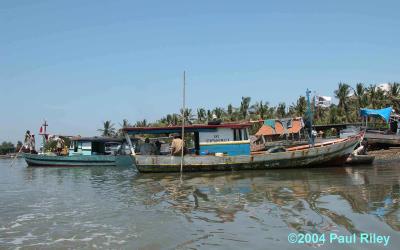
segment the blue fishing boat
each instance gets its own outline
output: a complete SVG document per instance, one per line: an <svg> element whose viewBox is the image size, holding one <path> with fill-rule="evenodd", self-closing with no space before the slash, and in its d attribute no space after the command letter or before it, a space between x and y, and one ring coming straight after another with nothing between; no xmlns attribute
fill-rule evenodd
<svg viewBox="0 0 400 250"><path fill-rule="evenodd" d="M134 162L130 156L130 152L127 148L127 144L122 139L102 137L73 137L70 146L67 156L63 156L52 153L35 154L25 153L23 155L28 165L32 167L61 167L92 166L124 166L128 167L133 166Z"/></svg>

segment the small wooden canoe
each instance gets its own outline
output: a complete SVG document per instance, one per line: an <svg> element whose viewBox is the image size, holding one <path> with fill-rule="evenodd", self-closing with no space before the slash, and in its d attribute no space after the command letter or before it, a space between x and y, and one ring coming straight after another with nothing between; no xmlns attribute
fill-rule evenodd
<svg viewBox="0 0 400 250"><path fill-rule="evenodd" d="M372 164L375 158L375 156L367 155L351 155L347 158L346 163L346 164L353 165L367 165Z"/></svg>

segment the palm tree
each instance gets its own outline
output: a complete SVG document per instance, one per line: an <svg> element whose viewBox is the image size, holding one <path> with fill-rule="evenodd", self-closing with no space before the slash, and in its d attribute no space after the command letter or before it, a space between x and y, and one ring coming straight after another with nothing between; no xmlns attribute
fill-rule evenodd
<svg viewBox="0 0 400 250"><path fill-rule="evenodd" d="M391 84L390 83L390 88L389 95L390 101L389 105L392 104L397 113L398 112L400 111L400 98L399 100L400 92L400 84L395 82Z"/></svg>
<svg viewBox="0 0 400 250"><path fill-rule="evenodd" d="M212 120L212 111L208 109L207 112L207 120L210 120L208 121Z"/></svg>
<svg viewBox="0 0 400 250"><path fill-rule="evenodd" d="M335 124L340 122L338 111L338 109L336 105L331 105L329 112L329 119L328 117L329 121L327 121L331 124Z"/></svg>
<svg viewBox="0 0 400 250"><path fill-rule="evenodd" d="M240 112L242 116L243 119L246 120L248 114L248 110L250 106L250 104L251 98L249 97L242 97L242 99L240 107Z"/></svg>
<svg viewBox="0 0 400 250"><path fill-rule="evenodd" d="M307 102L305 97L304 96L300 96L294 108L296 116L301 117L303 117L305 115L307 108Z"/></svg>
<svg viewBox="0 0 400 250"><path fill-rule="evenodd" d="M180 118L181 116L177 114L173 113L175 114L167 114L166 117L162 118L161 121L164 124L168 126L175 126L179 124Z"/></svg>
<svg viewBox="0 0 400 250"><path fill-rule="evenodd" d="M199 108L201 109L197 109L197 121L200 123L206 120L206 110L203 108Z"/></svg>
<svg viewBox="0 0 400 250"><path fill-rule="evenodd" d="M283 118L286 117L286 104L284 103L279 103L277 109L276 108L276 113L279 118Z"/></svg>
<svg viewBox="0 0 400 250"><path fill-rule="evenodd" d="M124 136L124 133L122 129L128 127L132 126L131 125L128 121L127 119L123 119L122 123L119 123L120 127L122 128L116 132L116 136Z"/></svg>
<svg viewBox="0 0 400 250"><path fill-rule="evenodd" d="M400 95L400 84L395 82L391 84L390 85L389 93L388 93L390 98L393 100L394 99L398 99Z"/></svg>
<svg viewBox="0 0 400 250"><path fill-rule="evenodd" d="M229 121L234 121L235 119L235 117L234 108L232 104L229 104L227 108L227 117Z"/></svg>
<svg viewBox="0 0 400 250"><path fill-rule="evenodd" d="M184 115L185 119L185 124L188 123L192 123L194 115L193 116L192 109L188 108L185 108L184 112L182 108L180 111L181 111L180 119L180 123L182 123L182 114Z"/></svg>
<svg viewBox="0 0 400 250"><path fill-rule="evenodd" d="M377 89L376 85L370 85L367 89L368 102L372 108L376 108L377 102L376 103L377 93Z"/></svg>
<svg viewBox="0 0 400 250"><path fill-rule="evenodd" d="M141 121L137 121L135 125L135 127L146 127L150 125L147 121L148 120L144 119Z"/></svg>
<svg viewBox="0 0 400 250"><path fill-rule="evenodd" d="M388 102L388 99L385 91L379 88L376 91L375 104L378 109L383 108L385 107L387 102Z"/></svg>
<svg viewBox="0 0 400 250"><path fill-rule="evenodd" d="M108 121L103 122L103 129L98 129L99 132L101 132L102 136L114 136L116 133L116 128L115 130L114 125L110 120L106 120Z"/></svg>
<svg viewBox="0 0 400 250"><path fill-rule="evenodd" d="M346 118L346 122L348 122L349 118L348 115L349 117L348 97L350 94L350 86L347 84L343 83L339 83L338 89L336 90L335 91L335 96L338 100L339 98L339 105L338 105L341 111L345 113Z"/></svg>
<svg viewBox="0 0 400 250"><path fill-rule="evenodd" d="M367 106L368 100L366 92L367 89L364 87L363 83L357 83L355 88L354 93L357 99L358 109L362 108Z"/></svg>
<svg viewBox="0 0 400 250"><path fill-rule="evenodd" d="M123 119L122 124L119 125L123 128L131 126L128 120L127 119Z"/></svg>
<svg viewBox="0 0 400 250"><path fill-rule="evenodd" d="M255 115L260 119L265 119L265 117L268 111L268 107L269 103L267 102L263 103L263 101L259 101L261 102L257 102L253 105L251 107L254 111Z"/></svg>
<svg viewBox="0 0 400 250"><path fill-rule="evenodd" d="M218 119L224 118L223 117L225 113L225 110L222 108L218 107L214 109L213 112L216 116Z"/></svg>

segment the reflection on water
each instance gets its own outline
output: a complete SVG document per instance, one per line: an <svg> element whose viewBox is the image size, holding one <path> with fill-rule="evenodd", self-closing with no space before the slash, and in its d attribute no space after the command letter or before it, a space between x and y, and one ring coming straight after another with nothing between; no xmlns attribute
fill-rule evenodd
<svg viewBox="0 0 400 250"><path fill-rule="evenodd" d="M392 236L391 245L384 249L396 249L400 241L400 166L393 162L382 162L372 167L342 168L324 168L235 172L168 174L139 174L132 168L26 168L22 160L17 167L9 168L6 161L0 161L0 246L7 247L23 246L44 248L65 247L162 249L167 248L254 248L258 249L273 248L304 248L304 246L290 246L286 239L290 232L336 233L343 234L366 232ZM323 248L343 249L349 246L331 245ZM374 248L374 246L363 246L363 249ZM322 247L317 244L310 247Z"/></svg>

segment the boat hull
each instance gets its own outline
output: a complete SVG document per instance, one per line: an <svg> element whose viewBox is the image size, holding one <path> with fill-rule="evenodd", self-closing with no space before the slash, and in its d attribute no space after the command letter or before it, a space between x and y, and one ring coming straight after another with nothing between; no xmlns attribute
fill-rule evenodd
<svg viewBox="0 0 400 250"><path fill-rule="evenodd" d="M283 152L273 153L265 153L246 156L184 156L183 172L211 171L244 170L253 170L283 168L293 168L319 166L344 164L347 158L353 151L355 147L360 141L361 136L359 135L339 142L324 146ZM144 173L149 172L180 172L181 157L171 156L144 156L138 155L134 157L136 167L139 171Z"/></svg>
<svg viewBox="0 0 400 250"><path fill-rule="evenodd" d="M365 135L365 139L367 139L369 145L381 145L396 146L400 145L400 137L399 135L389 134L384 134L369 132L368 131Z"/></svg>
<svg viewBox="0 0 400 250"><path fill-rule="evenodd" d="M57 156L49 155L27 154L23 154L23 155L29 167L78 167L85 166L83 167L98 166L110 166L114 167L119 166L124 166L129 167L134 165L133 159L128 155L95 155L85 156L81 155L77 156Z"/></svg>

